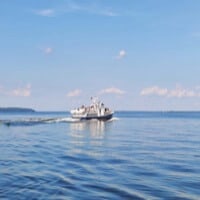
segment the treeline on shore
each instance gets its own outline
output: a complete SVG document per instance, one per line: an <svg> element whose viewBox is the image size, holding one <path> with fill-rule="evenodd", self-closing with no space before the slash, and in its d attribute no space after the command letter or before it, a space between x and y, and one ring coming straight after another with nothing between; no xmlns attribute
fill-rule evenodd
<svg viewBox="0 0 200 200"><path fill-rule="evenodd" d="M35 112L35 110L30 108L26 108L14 107L0 107L0 112L26 112L30 113L31 112Z"/></svg>

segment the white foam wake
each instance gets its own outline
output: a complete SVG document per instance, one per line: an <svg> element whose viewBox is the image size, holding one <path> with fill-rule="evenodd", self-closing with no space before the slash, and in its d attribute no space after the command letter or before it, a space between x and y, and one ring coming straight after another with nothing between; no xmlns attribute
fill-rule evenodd
<svg viewBox="0 0 200 200"><path fill-rule="evenodd" d="M83 122L79 119L75 119L70 117L62 117L58 118L28 118L24 119L8 120L3 120L2 119L1 124L4 124L8 126L26 126L31 125L44 124L61 123L70 123ZM106 122L110 122L114 121L119 120L119 118L115 118L115 117L111 119ZM95 121L99 121L96 119L92 120L88 120L92 122ZM84 122L84 119L83 121Z"/></svg>
<svg viewBox="0 0 200 200"><path fill-rule="evenodd" d="M56 123L65 122L69 123L74 122L79 122L80 120L81 119L76 119L69 117L65 118L67 117L63 118L58 118L52 119L47 121L47 123Z"/></svg>
<svg viewBox="0 0 200 200"><path fill-rule="evenodd" d="M120 119L116 117L114 117L109 120L108 121L108 122L117 121Z"/></svg>

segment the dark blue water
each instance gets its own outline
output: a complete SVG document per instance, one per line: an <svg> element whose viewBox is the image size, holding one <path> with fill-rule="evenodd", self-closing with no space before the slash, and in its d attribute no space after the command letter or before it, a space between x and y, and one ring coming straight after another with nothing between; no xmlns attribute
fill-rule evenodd
<svg viewBox="0 0 200 200"><path fill-rule="evenodd" d="M93 199L200 199L200 113L196 112L117 112L113 120L106 122L93 121L81 122L74 121L69 118L69 113L50 113L20 114L0 114L0 199L84 199L88 200Z"/></svg>

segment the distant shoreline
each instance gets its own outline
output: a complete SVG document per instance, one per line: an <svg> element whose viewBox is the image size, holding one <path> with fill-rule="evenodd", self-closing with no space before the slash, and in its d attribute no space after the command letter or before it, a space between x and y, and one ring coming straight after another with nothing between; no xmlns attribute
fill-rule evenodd
<svg viewBox="0 0 200 200"><path fill-rule="evenodd" d="M0 112L6 113L9 112L16 112L31 113L36 112L34 109L28 108L12 107L0 107Z"/></svg>
<svg viewBox="0 0 200 200"><path fill-rule="evenodd" d="M13 112L31 113L48 113L50 112L55 113L64 112L68 113L71 111L69 110L37 110L37 111L31 108L13 107L0 107L0 113ZM168 110L115 110L115 114L120 113L152 113L172 113L170 114L177 113L200 113L200 110Z"/></svg>

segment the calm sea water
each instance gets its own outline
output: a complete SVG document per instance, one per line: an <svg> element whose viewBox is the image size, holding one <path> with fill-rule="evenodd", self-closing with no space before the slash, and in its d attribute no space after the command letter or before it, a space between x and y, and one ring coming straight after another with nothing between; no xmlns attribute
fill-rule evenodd
<svg viewBox="0 0 200 200"><path fill-rule="evenodd" d="M46 113L24 114L17 113L13 114L0 114L0 199L68 199L137 199L200 199L200 113L196 112L117 112L113 120L106 122L93 121L81 122L72 121L69 117L69 113L52 113Z"/></svg>

